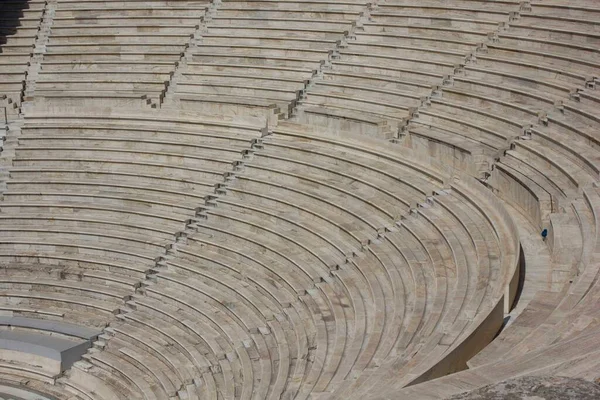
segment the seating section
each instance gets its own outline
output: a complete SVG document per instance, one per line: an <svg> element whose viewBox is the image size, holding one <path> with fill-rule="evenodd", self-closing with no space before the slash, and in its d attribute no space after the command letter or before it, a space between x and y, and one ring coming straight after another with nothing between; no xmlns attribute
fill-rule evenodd
<svg viewBox="0 0 600 400"><path fill-rule="evenodd" d="M70 320L85 325L103 327L114 318L114 314L155 264L155 259L184 227L195 207L220 179L223 168L240 156L240 149L261 131L250 125L229 125L225 122L164 120L132 115L117 117L89 116L75 116L30 115L23 126L0 213L3 238L0 253L7 279L2 297L4 310L45 318Z"/></svg>
<svg viewBox="0 0 600 400"><path fill-rule="evenodd" d="M526 261L527 268L519 306L509 316L508 325L492 343L469 362L470 370L400 390L401 384L391 386L373 398L385 398L389 395L428 399L437 399L524 374L552 374L597 379L596 347L599 336L594 324L590 322L597 311L597 243L598 179L596 141L594 133L598 122L597 99L594 93L597 77L595 38L598 12L592 2L539 1L521 9L520 16L478 50L477 54L441 92L441 99L432 99L427 111L447 108L449 103L461 103L462 110L470 112L469 123L476 121L475 112L504 122L508 133L511 123L513 133L495 160L490 174L484 174L486 184L504 200L522 225L530 225L534 233L547 228L549 234L546 245L549 252L548 267L536 269L536 260ZM524 255L530 259L538 256L537 249L531 248L536 253ZM485 125L482 121L479 128L501 125L497 123ZM419 112L417 123L425 113Z"/></svg>
<svg viewBox="0 0 600 400"><path fill-rule="evenodd" d="M36 81L35 92L38 103L49 98L53 104L61 104L67 107L84 103L90 106L146 106L158 107L162 101L172 74L192 36L202 22L208 2L204 0L192 1L187 0L171 1L161 0L141 1L100 1L92 0L82 1L58 0L52 20L51 29L41 70Z"/></svg>
<svg viewBox="0 0 600 400"><path fill-rule="evenodd" d="M593 0L383 0L378 2L319 0L50 0L0 3L0 107L7 109L6 139L0 162L0 387L13 386L65 400L322 399L439 399L517 376L554 374L598 380L598 246L600 234L598 57L600 9Z"/></svg>
<svg viewBox="0 0 600 400"><path fill-rule="evenodd" d="M428 356L451 357L452 349L467 338L484 342L489 331L477 332L481 321L497 326L502 322L503 297L516 271L518 243L511 238L509 222L496 212L483 193L467 179L444 190L443 175L426 165L411 164L373 143L366 149L361 141L336 141L298 125L281 123L270 135L258 140L215 193L196 209L195 231L177 243L175 251L154 269L139 291L126 302L127 312L117 316L95 351L90 352L65 381L66 386L83 387L94 377L105 382L108 391L163 398L182 392L202 398L297 397L352 388L352 378L379 365L397 368L399 362L415 376L446 373L446 368L428 372L439 361ZM135 384L122 388L107 377L124 374ZM460 230L451 230L460 218L465 218ZM146 386L148 380L157 382L157 386Z"/></svg>
<svg viewBox="0 0 600 400"><path fill-rule="evenodd" d="M335 1L292 0L280 1L232 1L226 0L221 2L199 39L193 42L178 73L173 99L180 108L225 113L281 114L288 116L308 81L335 56L336 43L343 40L345 32L351 31L365 9L366 2L361 0Z"/></svg>
<svg viewBox="0 0 600 400"><path fill-rule="evenodd" d="M378 6L371 6L368 20L356 31L355 36L340 48L339 56L307 92L298 111L298 119L304 122L327 125L335 129L343 128L372 135L394 138L411 117L416 115L416 109L429 101L433 91L463 66L477 46L509 20L511 13L517 2L455 1L450 2L401 0L381 2Z"/></svg>
<svg viewBox="0 0 600 400"><path fill-rule="evenodd" d="M33 52L35 40L37 36L44 10L45 0L8 0L0 3L0 110L3 114L6 109L6 114L12 118L19 113L18 109L22 100L27 67ZM1 114L0 119L5 119Z"/></svg>
<svg viewBox="0 0 600 400"><path fill-rule="evenodd" d="M598 259L598 213L600 202L599 191L595 188L585 192L585 198L592 213L590 230L584 238L586 251L571 285L566 291L558 292L539 291L515 321L507 328L482 352L469 362L470 369L456 374L396 391L395 395L427 399L434 399L474 389L487 384L501 381L511 377L525 374L536 375L557 375L594 380L598 379L598 351L597 344L599 332L596 322L598 310ZM373 398L385 398L386 394L382 392L380 397Z"/></svg>

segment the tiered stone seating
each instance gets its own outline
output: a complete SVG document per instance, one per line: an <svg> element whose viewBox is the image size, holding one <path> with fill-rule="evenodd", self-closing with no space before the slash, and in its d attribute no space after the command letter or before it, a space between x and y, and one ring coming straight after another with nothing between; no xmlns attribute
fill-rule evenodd
<svg viewBox="0 0 600 400"><path fill-rule="evenodd" d="M97 380L107 393L126 393L134 398L168 398L176 395L202 398L299 397L353 388L354 378L378 366L402 359L413 379L425 374L438 375L450 371L453 363L465 363L450 350L465 340L477 349L502 322L503 297L514 298L513 279L517 262L518 242L507 242L510 225L476 189L458 182L448 191L443 191L444 174L423 163L408 162L374 141L365 145L361 138L337 140L295 124L282 123L267 137L254 141L241 163L236 163L222 185L196 211L195 232L178 239L169 256L155 266L141 288L126 304L128 311L118 315L94 349L61 382L72 390L89 391ZM429 371L440 357L454 360L437 370ZM466 218L460 231L451 231L460 218ZM487 321L491 328L478 331L480 321ZM435 200L423 201L436 190ZM423 361L415 364L415 350ZM447 340L436 346L442 334Z"/></svg>
<svg viewBox="0 0 600 400"><path fill-rule="evenodd" d="M33 2L18 16L23 24L1 44L0 67L8 82L21 74L28 80L13 93L0 81L0 107L10 107L18 121L9 123L0 181L0 338L6 339L0 355L0 384L18 384L63 399L329 399L440 398L523 374L556 374L598 380L598 243L600 206L598 150L598 6L591 0L456 0L316 1L60 0L51 3ZM71 324L100 333L80 361L57 368L56 357L73 339L62 330L37 328ZM30 325L2 328L2 320L33 321ZM14 355L22 343L33 343L30 355ZM19 9L19 2L3 2L0 11ZM54 364L35 357L54 353ZM39 334L53 337L39 348ZM22 94L28 103L19 109Z"/></svg>
<svg viewBox="0 0 600 400"><path fill-rule="evenodd" d="M197 120L169 115L158 118L132 115L46 114L29 114L23 127L0 214L2 243L0 253L6 277L1 279L1 309L6 313L55 320L65 320L84 325L105 328L106 332L85 359L117 381L121 373L132 373L131 379L143 386L131 392L131 398L154 391L142 385L144 378L164 383L163 389L173 396L185 386L194 384L187 367L196 365L202 358L191 341L187 347L194 350L193 357L184 364L180 359L156 360L158 345L148 344L142 334L127 338L133 344L128 353L120 338L105 345L106 334L114 332L106 324L117 330L119 325L117 320L130 310L132 296L156 264L156 257L170 251L174 235L184 230L194 213L195 206L203 203L205 196L214 190L213 185L222 179L222 171L241 156L241 150L247 147L252 139L260 136L260 126L232 121ZM180 367L178 381L170 372L144 371L150 378L134 371L141 365L159 366L166 362ZM139 328L144 332L153 317L144 317ZM116 350L112 356L107 352L95 354L105 347ZM79 386L75 382L65 385L74 393ZM127 327L126 333L133 336L135 331Z"/></svg>
<svg viewBox="0 0 600 400"><path fill-rule="evenodd" d="M437 157L479 176L486 174L494 160L504 155L493 167L491 184L513 205L524 212L537 227L548 227L550 214L569 206L569 200L597 178L596 155L589 145L595 146L593 136L589 130L597 122L593 112L597 102L592 90L594 80L572 68L562 67L553 61L546 62L538 58L528 59L530 53L527 40L512 44L512 53L500 49L515 29L535 28L533 20L536 7L533 3L531 10L521 6L520 16L511 16L509 25L477 46L477 53L450 79L446 79L443 86L435 90L423 107L413 114L408 126L404 130L404 143L415 150ZM561 42L551 41L555 46L552 51L564 58L564 54L556 45L568 43L566 39ZM562 144L572 138L574 145L566 147ZM503 1L491 7L506 7ZM573 37L572 43L577 43L579 37ZM522 137L533 140L517 140Z"/></svg>
<svg viewBox="0 0 600 400"><path fill-rule="evenodd" d="M500 41L511 47L516 43L525 50L530 50L524 54L536 60L537 64L544 66L550 63L556 66L563 67L571 73L582 73L586 76L590 75L597 76L597 66L595 66L598 54L597 49L598 39L597 4L592 3L560 2L553 2L531 1L531 11L523 13L520 21L512 26L510 32L505 36L500 36Z"/></svg>
<svg viewBox="0 0 600 400"><path fill-rule="evenodd" d="M6 108L8 115L12 117L18 113L18 107L21 103L23 93L27 67L32 53L36 36L40 25L40 21L44 11L44 1L40 0L24 1L11 0L0 3L0 107Z"/></svg>
<svg viewBox="0 0 600 400"><path fill-rule="evenodd" d="M57 387L52 384L37 380L34 378L25 378L14 376L9 373L3 373L0 385L0 389L3 394L9 395L17 397L25 398L33 393L43 400L47 398L53 398L61 400L67 400L70 395L65 393L62 389ZM40 393L43 393L49 397L41 397Z"/></svg>
<svg viewBox="0 0 600 400"><path fill-rule="evenodd" d="M366 2L359 0L340 2L318 2L301 0L283 1L264 0L247 2L233 1L223 1L196 45L191 47L189 56L178 81L174 99L184 108L202 109L208 112L269 114L274 112L288 115L308 80L332 57L336 45L364 10Z"/></svg>
<svg viewBox="0 0 600 400"><path fill-rule="evenodd" d="M401 396L413 396L425 399L437 399L523 374L572 376L587 379L597 379L597 342L599 335L598 328L593 321L598 312L597 262L598 214L600 197L596 189L585 191L585 198L591 214L590 218L592 223L584 239L586 247L592 247L582 259L578 276L573 278L573 284L564 292L546 292L540 291L519 316L490 346L469 362L472 369L395 392Z"/></svg>
<svg viewBox="0 0 600 400"><path fill-rule="evenodd" d="M36 82L36 96L41 99L48 99L55 104L59 102L67 106L86 104L92 106L111 104L115 106L151 104L154 108L160 105L172 74L190 39L201 22L207 5L206 1L132 1L83 2L59 1L53 18L52 29L44 59L42 70Z"/></svg>
<svg viewBox="0 0 600 400"><path fill-rule="evenodd" d="M352 129L364 133L387 137L397 137L398 130L416 110L446 78L469 59L470 53L492 33L509 20L509 14L518 3L501 2L461 1L448 3L403 1L385 1L371 10L369 20L340 51L340 57L332 62L332 70L326 70L322 80L315 80L315 85L309 89L300 109L298 120L305 122L327 125L336 128Z"/></svg>
<svg viewBox="0 0 600 400"><path fill-rule="evenodd" d="M51 115L29 115L23 128L0 214L1 236L0 257L6 266L10 265L17 277L12 281L12 271L5 284L3 308L10 312L74 319L96 326L104 325L154 264L156 258L172 240L174 234L183 229L194 208L221 178L221 169L239 157L240 149L261 132L249 125L204 121L181 121L176 118L159 119L133 116L117 117L65 115L55 118ZM98 318L94 319L89 309L98 309Z"/></svg>
<svg viewBox="0 0 600 400"><path fill-rule="evenodd" d="M519 106L531 116L523 121L525 135L532 140L515 142L505 158L498 165L498 171L493 173L494 183L500 183L501 175L521 182L531 194L517 197L518 190L508 191L502 190L512 202L524 210L539 227L548 227L548 214L569 207L570 200L581 196L582 189L598 180L596 144L590 129L598 122L595 113L597 106L593 91L594 78L587 75L590 71L579 73L573 66L550 60L554 55L564 57L567 52L559 46L577 43L579 39L575 36L568 40L557 41L549 36L546 41L550 47L544 50L547 60L535 56L524 65L516 64L510 68L511 73L491 78L489 73L480 77L488 82L495 79L514 100L516 91L523 87L529 88L519 94ZM509 53L503 50L499 54L493 43L477 63L478 74L484 69L491 72L505 70ZM530 45L526 40L520 41L510 50L528 57ZM532 32L528 36L533 38L536 27L531 18L524 17L516 29L526 30L529 25ZM534 3L531 12L524 12L523 16L535 16L536 8ZM501 34L497 45L502 46L508 41ZM539 115L537 122L533 118L535 114ZM539 67L548 74L540 73ZM534 197L533 202L525 199ZM467 67L466 74L471 73ZM576 61L574 57L568 59ZM512 32L512 27L507 32Z"/></svg>
<svg viewBox="0 0 600 400"><path fill-rule="evenodd" d="M400 385L382 391L381 399L389 395L420 398L439 398L526 373L540 374L557 373L596 379L592 352L599 336L589 323L591 310L597 309L594 285L597 270L595 266L597 195L595 188L598 177L595 139L591 132L597 124L597 102L593 91L596 73L591 63L581 59L595 56L583 48L579 57L568 51L593 41L593 9L566 2L533 2L531 10L522 10L522 17L499 34L497 42L486 44L472 61L452 80L453 84L441 90L441 99L431 98L431 106L420 112L414 123L429 122L432 115L441 113L451 105L455 114L465 114L463 125L477 128L506 126L514 140L507 151L497 158L488 184L522 216L528 219L534 230L549 228L548 246L551 256L543 276L535 275L524 287L519 311L512 316L509 325L494 342L469 362L471 370L399 391ZM474 113L490 116L499 122L487 124ZM464 153L482 145L472 143L464 146ZM465 134L470 141L478 140L478 136ZM446 135L453 130L445 129Z"/></svg>

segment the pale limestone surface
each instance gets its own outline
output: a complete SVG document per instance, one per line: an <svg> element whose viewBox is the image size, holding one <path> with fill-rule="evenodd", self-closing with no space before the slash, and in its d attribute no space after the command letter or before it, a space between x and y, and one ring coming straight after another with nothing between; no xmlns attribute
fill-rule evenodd
<svg viewBox="0 0 600 400"><path fill-rule="evenodd" d="M506 381L479 389L470 393L451 397L450 400L502 400L508 398L518 400L534 399L553 400L590 400L600 398L600 386L582 379L572 379L561 377L523 377Z"/></svg>
<svg viewBox="0 0 600 400"><path fill-rule="evenodd" d="M21 22L0 47L0 103L8 116L0 173L0 314L72 323L103 331L82 360L63 374L46 373L35 360L0 360L1 379L62 399L305 399L440 398L527 373L598 379L598 279L597 238L600 231L597 76L600 12L594 1L430 0L335 1L52 0L23 2L3 2L0 7ZM550 232L547 241L535 238L544 227Z"/></svg>

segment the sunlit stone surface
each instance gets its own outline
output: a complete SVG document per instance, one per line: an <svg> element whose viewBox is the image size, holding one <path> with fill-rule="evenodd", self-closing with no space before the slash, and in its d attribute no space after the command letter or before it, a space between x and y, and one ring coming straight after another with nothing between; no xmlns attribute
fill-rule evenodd
<svg viewBox="0 0 600 400"><path fill-rule="evenodd" d="M599 94L600 4L595 0L0 0L0 205L0 383L61 400L310 400L441 399L523 375L562 376L593 381L600 378L600 241L600 98Z"/></svg>

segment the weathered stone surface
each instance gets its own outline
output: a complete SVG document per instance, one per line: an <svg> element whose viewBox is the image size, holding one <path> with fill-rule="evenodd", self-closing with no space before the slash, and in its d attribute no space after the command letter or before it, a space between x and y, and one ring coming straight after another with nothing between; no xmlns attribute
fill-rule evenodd
<svg viewBox="0 0 600 400"><path fill-rule="evenodd" d="M595 400L600 398L600 385L581 379L576 379L565 377L554 376L550 377L522 377L505 381L495 384L486 386L471 392L450 397L449 400Z"/></svg>
<svg viewBox="0 0 600 400"><path fill-rule="evenodd" d="M0 349L0 379L64 400L331 399L358 400L438 400L522 376L566 376L593 381L600 377L600 138L599 56L600 8L595 0L0 0L0 120L7 120L0 138L0 336L12 341ZM101 332L86 353L64 373L44 351L25 347L38 335L73 336L64 323ZM513 383L501 385L500 398L512 398ZM527 398L543 399L539 384Z"/></svg>

